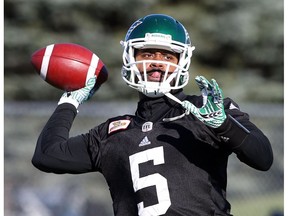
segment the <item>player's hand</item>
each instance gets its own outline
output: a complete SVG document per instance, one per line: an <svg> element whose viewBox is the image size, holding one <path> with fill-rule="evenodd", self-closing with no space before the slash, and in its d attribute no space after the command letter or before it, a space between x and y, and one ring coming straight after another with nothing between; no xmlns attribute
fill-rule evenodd
<svg viewBox="0 0 288 216"><path fill-rule="evenodd" d="M65 92L60 99L58 103L58 105L65 103L69 103L74 105L76 108L85 101L90 99L93 95L97 89L94 87L96 82L96 76L94 76L87 81L86 86L80 89L73 91L69 92Z"/></svg>
<svg viewBox="0 0 288 216"><path fill-rule="evenodd" d="M224 110L223 99L223 95L222 91L216 81L216 80L212 79L210 83L205 77L201 76L197 76L195 79L198 86L201 92L203 99L203 103L202 107L198 108L193 104L190 102L186 100L182 102L182 106L196 117L205 124L213 128L217 128L222 125L226 118L226 115Z"/></svg>

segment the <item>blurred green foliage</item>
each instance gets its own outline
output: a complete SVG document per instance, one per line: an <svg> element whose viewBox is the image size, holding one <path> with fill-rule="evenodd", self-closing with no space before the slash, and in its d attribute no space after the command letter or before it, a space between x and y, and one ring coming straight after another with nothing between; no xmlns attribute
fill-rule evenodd
<svg viewBox="0 0 288 216"><path fill-rule="evenodd" d="M237 97L241 100L254 101L283 102L284 52L283 28L284 6L283 1L277 0L272 3L268 0L221 0L217 1L207 0L161 0L157 1L147 0L76 0L4 0L4 56L5 100L53 100L59 97L62 92L47 84L36 75L30 63L30 57L34 51L52 43L71 42L83 45L95 52L105 63L110 73L109 80L97 94L98 100L106 100L118 98L136 98L138 93L125 86L120 74L122 62L122 51L119 41L123 39L129 26L137 19L150 13L163 13L173 16L185 25L196 48L192 58L191 73L191 84L187 88L187 92L195 91L192 78L196 75L200 74L219 80L226 96Z"/></svg>

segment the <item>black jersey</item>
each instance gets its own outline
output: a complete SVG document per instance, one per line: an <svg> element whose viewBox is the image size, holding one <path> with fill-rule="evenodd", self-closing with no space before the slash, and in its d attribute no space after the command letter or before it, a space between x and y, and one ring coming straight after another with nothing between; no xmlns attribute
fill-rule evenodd
<svg viewBox="0 0 288 216"><path fill-rule="evenodd" d="M189 113L188 115L181 106L166 98L160 98L140 101L135 115L126 115L112 118L90 130L87 134L69 138L69 131L76 113L75 107L69 104L63 104L58 106L40 135L32 162L38 168L46 172L63 173L81 173L97 171L101 172L109 185L113 202L114 214L118 216L155 216L159 215L176 216L230 215L230 204L226 199L227 163L229 155L234 151L241 161L259 170L267 170L272 164L272 153L269 141L257 127L249 121L248 115L241 112L236 104L231 99L225 99L225 110L228 117L220 128L211 130ZM182 100L187 99L200 106L202 101L200 97L184 95L182 92L176 96Z"/></svg>

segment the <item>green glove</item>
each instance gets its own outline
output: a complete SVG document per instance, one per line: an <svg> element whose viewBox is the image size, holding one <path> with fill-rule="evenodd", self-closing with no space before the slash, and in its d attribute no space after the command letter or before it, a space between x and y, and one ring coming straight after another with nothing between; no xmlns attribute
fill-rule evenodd
<svg viewBox="0 0 288 216"><path fill-rule="evenodd" d="M85 101L90 99L93 95L97 89L96 87L95 89L96 77L97 76L94 76L87 81L86 86L80 89L73 91L69 92L65 92L60 99L58 103L58 105L65 103L69 103L75 106L76 108L77 109L79 105L83 103Z"/></svg>
<svg viewBox="0 0 288 216"><path fill-rule="evenodd" d="M216 80L212 79L210 83L205 77L201 76L197 76L195 79L198 86L201 92L203 99L203 103L202 107L198 108L193 104L187 100L183 101L181 105L187 110L195 116L201 121L208 126L213 127L211 128L216 128L220 127L225 120L226 119L226 115L224 110L223 99L223 94L216 81Z"/></svg>

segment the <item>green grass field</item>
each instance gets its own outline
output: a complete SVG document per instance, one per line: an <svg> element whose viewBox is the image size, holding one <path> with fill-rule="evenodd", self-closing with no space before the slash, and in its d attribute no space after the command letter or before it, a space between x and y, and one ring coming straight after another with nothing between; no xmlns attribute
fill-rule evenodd
<svg viewBox="0 0 288 216"><path fill-rule="evenodd" d="M258 197L250 197L246 199L241 198L241 199L230 200L230 201L232 208L232 214L235 216L270 216L274 215L272 213L278 212L282 212L284 216L284 193L282 192L277 192L279 193L274 193L262 195Z"/></svg>

